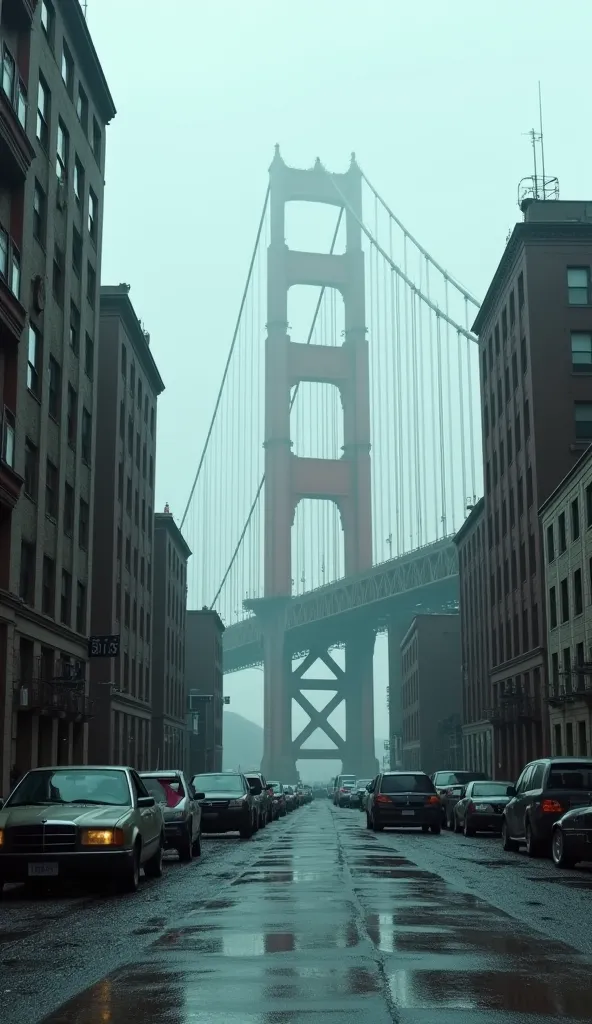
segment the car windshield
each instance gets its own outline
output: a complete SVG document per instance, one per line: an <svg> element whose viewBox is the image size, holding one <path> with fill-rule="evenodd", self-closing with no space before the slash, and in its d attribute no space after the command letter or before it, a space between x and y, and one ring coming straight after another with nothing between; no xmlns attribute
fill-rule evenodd
<svg viewBox="0 0 592 1024"><path fill-rule="evenodd" d="M244 793L244 784L241 775L220 773L222 774L209 774L197 775L193 778L192 783L197 792L211 793L220 792Z"/></svg>
<svg viewBox="0 0 592 1024"><path fill-rule="evenodd" d="M361 789L365 788L372 780L370 779L360 779L362 780L357 780L356 784L356 788Z"/></svg>
<svg viewBox="0 0 592 1024"><path fill-rule="evenodd" d="M127 806L131 804L130 792L126 774L120 770L82 768L80 769L57 769L35 770L26 775L7 802L6 806L21 806L47 804L99 804L121 806Z"/></svg>
<svg viewBox="0 0 592 1024"><path fill-rule="evenodd" d="M142 777L144 784L150 795L154 797L155 801L159 804L167 806L167 799L165 791L158 780L153 777Z"/></svg>
<svg viewBox="0 0 592 1024"><path fill-rule="evenodd" d="M251 787L256 795L260 794L263 789L261 781L258 776L248 776L246 777L250 787Z"/></svg>
<svg viewBox="0 0 592 1024"><path fill-rule="evenodd" d="M510 783L502 782L481 782L473 785L471 792L474 797L484 797L507 796L507 789Z"/></svg>
<svg viewBox="0 0 592 1024"><path fill-rule="evenodd" d="M273 790L274 793L281 793L281 783L277 782L270 782L269 785Z"/></svg>
<svg viewBox="0 0 592 1024"><path fill-rule="evenodd" d="M549 780L546 788L556 790L583 790L588 791L592 790L592 764L584 762L580 764L576 763L557 764L553 764L549 777Z"/></svg>
<svg viewBox="0 0 592 1024"><path fill-rule="evenodd" d="M174 808L184 799L185 793L182 781L179 776L165 776L163 775L156 780L159 784L165 795L165 800L167 808ZM142 776L146 785L152 779Z"/></svg>
<svg viewBox="0 0 592 1024"><path fill-rule="evenodd" d="M401 774L399 775L387 775L383 776L380 787L380 793L407 793L411 792L428 793L432 793L434 790L433 784L427 775L421 774Z"/></svg>

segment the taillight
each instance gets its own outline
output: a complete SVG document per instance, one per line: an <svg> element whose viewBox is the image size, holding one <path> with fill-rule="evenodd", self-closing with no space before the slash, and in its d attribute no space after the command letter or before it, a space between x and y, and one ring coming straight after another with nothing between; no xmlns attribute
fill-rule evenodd
<svg viewBox="0 0 592 1024"><path fill-rule="evenodd" d="M472 801L468 803L467 809L467 813L471 813L475 812L475 805Z"/></svg>
<svg viewBox="0 0 592 1024"><path fill-rule="evenodd" d="M379 803L390 803L390 798L387 796L382 794L378 794L376 797L376 802Z"/></svg>
<svg viewBox="0 0 592 1024"><path fill-rule="evenodd" d="M426 804L430 805L439 804L440 802L440 798L436 795L430 795L430 796L426 798Z"/></svg>
<svg viewBox="0 0 592 1024"><path fill-rule="evenodd" d="M546 813L563 813L563 807L558 801L554 800L547 799L542 801L541 806L541 810Z"/></svg>

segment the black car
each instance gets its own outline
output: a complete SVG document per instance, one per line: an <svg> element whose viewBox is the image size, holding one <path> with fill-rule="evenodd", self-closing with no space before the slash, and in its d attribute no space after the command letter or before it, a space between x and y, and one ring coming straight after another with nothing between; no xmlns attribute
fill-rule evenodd
<svg viewBox="0 0 592 1024"><path fill-rule="evenodd" d="M385 827L406 828L420 828L425 832L432 831L435 835L441 832L441 801L431 780L424 772L389 772L379 774L369 787L366 816L368 829L381 832Z"/></svg>
<svg viewBox="0 0 592 1024"><path fill-rule="evenodd" d="M231 832L239 832L242 839L249 839L257 830L259 809L254 795L244 775L240 773L206 773L197 775L192 778L193 789L206 795L200 802L202 813L201 822L202 832L216 833Z"/></svg>
<svg viewBox="0 0 592 1024"><path fill-rule="evenodd" d="M555 824L570 810L589 807L592 803L592 758L562 757L552 757L531 762L524 769L515 786L509 789L510 799L504 811L502 823L503 848L508 851L517 850L520 844L525 844L528 856L535 857L550 853Z"/></svg>
<svg viewBox="0 0 592 1024"><path fill-rule="evenodd" d="M562 868L575 866L579 861L592 861L592 806L573 809L569 811L554 825L552 835L552 857L556 866Z"/></svg>
<svg viewBox="0 0 592 1024"><path fill-rule="evenodd" d="M454 829L454 819L453 810L461 796L462 791L470 782L480 780L487 780L488 776L481 772L470 770L441 770L434 773L431 777L442 804L442 826Z"/></svg>
<svg viewBox="0 0 592 1024"><path fill-rule="evenodd" d="M484 831L501 833L502 820L503 812L509 801L508 791L511 787L508 782L490 781L472 781L461 792L460 798L453 809L454 832L464 831L465 836L471 836Z"/></svg>

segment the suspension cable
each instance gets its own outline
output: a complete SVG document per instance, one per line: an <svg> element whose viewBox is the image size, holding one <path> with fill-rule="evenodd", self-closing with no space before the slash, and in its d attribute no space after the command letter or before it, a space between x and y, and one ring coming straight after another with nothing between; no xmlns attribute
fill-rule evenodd
<svg viewBox="0 0 592 1024"><path fill-rule="evenodd" d="M222 395L236 343L257 254L259 243L266 215L270 192L270 185L268 184L249 267L246 281L242 296L236 323L230 347L210 424L206 437L189 497L180 525L180 530L183 527L203 465L213 430Z"/></svg>

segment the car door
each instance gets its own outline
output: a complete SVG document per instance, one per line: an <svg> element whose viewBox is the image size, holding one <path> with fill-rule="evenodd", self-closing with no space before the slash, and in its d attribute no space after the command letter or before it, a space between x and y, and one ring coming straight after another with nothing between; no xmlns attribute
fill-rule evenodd
<svg viewBox="0 0 592 1024"><path fill-rule="evenodd" d="M130 771L140 823L140 830L142 837L143 850L148 858L153 853L155 844L159 841L162 825L162 813L156 804L150 807L138 807L138 801L139 797L151 797L142 780L134 769Z"/></svg>
<svg viewBox="0 0 592 1024"><path fill-rule="evenodd" d="M379 784L381 776L379 774L369 786L369 793L367 803L367 810L369 815L371 815L374 806L375 794L379 788Z"/></svg>
<svg viewBox="0 0 592 1024"><path fill-rule="evenodd" d="M524 769L516 785L516 796L511 800L506 809L506 816L510 830L511 835L515 838L524 838L524 819L525 797L530 779L534 770L535 765L531 762Z"/></svg>
<svg viewBox="0 0 592 1024"><path fill-rule="evenodd" d="M196 839L199 833L200 829L201 809L195 798L195 789L182 772L180 776L183 789L187 796L189 814L190 814L192 822L192 840Z"/></svg>
<svg viewBox="0 0 592 1024"><path fill-rule="evenodd" d="M455 807L455 814L459 824L463 824L465 819L467 807L472 798L472 790L474 783L470 782L464 789L460 798Z"/></svg>
<svg viewBox="0 0 592 1024"><path fill-rule="evenodd" d="M525 823L527 819L529 810L534 804L539 802L542 794L544 776L545 774L546 762L538 762L533 765L528 777L522 804L522 828L521 835L525 834Z"/></svg>

